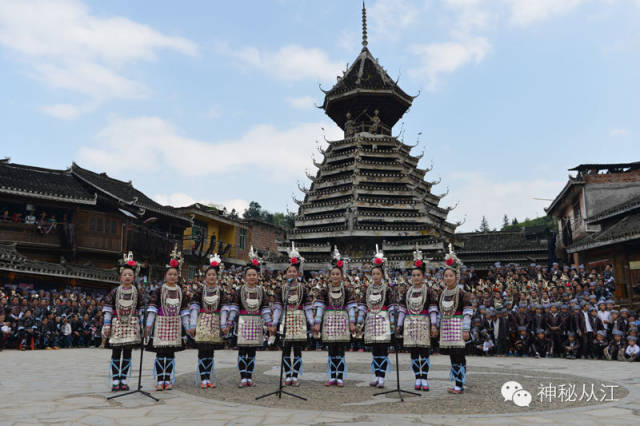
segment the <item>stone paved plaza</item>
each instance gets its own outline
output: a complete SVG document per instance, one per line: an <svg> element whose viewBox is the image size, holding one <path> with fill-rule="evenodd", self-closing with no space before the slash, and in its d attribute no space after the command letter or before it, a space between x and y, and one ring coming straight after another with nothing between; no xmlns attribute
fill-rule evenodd
<svg viewBox="0 0 640 426"><path fill-rule="evenodd" d="M108 378L107 374L109 351L97 349L71 349L67 350L26 352L8 351L0 352L2 371L0 378L0 424L128 424L342 424L346 423L427 424L475 423L484 424L529 424L552 423L575 424L637 424L640 419L640 377L636 363L550 359L490 358L470 357L467 388L464 395L447 395L449 357L432 355L430 379L431 390L418 397L408 397L401 403L396 395L374 396L376 390L368 388L370 353L347 353L348 375L345 388L325 388L326 352L305 352L301 386L289 390L310 399L306 402L284 396L282 401L272 397L255 402L255 397L277 388L279 352L258 352L256 386L252 389L237 389L236 351L220 351L216 353L217 388L203 391L194 387L196 351L180 352L177 357L177 380L173 391L152 393L161 400L157 403L139 394L108 401ZM506 381L516 381L532 394L530 407L520 407L502 397L501 388ZM407 354L400 354L402 389L411 390L413 382ZM154 354L145 353L143 383L145 391L153 389L152 368ZM394 388L395 368L385 390ZM575 385L573 397L561 391ZM139 352L134 352L134 365L138 365ZM132 386L137 383L137 377L129 381Z"/></svg>

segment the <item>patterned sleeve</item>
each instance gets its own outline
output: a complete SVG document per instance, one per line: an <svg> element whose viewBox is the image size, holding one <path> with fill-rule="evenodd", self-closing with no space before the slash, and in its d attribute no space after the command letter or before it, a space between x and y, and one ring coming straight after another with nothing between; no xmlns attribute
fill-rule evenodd
<svg viewBox="0 0 640 426"><path fill-rule="evenodd" d="M115 295L117 291L117 287L109 292L105 299L105 303L102 309L104 316L104 325L110 325L112 321L113 314L115 307Z"/></svg>
<svg viewBox="0 0 640 426"><path fill-rule="evenodd" d="M351 286L345 285L345 293L346 307L349 317L350 323L356 323L358 314L358 306L356 301L354 292ZM328 298L328 292L326 296Z"/></svg>
<svg viewBox="0 0 640 426"><path fill-rule="evenodd" d="M273 304L275 305L279 305L281 307L283 303L282 298L282 285L285 285L283 284L278 284L280 285L276 285L273 289L274 300Z"/></svg>
<svg viewBox="0 0 640 426"><path fill-rule="evenodd" d="M428 288L427 309L429 313L431 324L435 326L437 322L437 315L439 310L438 305L439 307L439 297L436 291L432 288Z"/></svg>
<svg viewBox="0 0 640 426"><path fill-rule="evenodd" d="M137 300L136 309L138 313L140 313L144 310L145 302L145 294L144 287L140 286L136 286L137 294Z"/></svg>
<svg viewBox="0 0 640 426"><path fill-rule="evenodd" d="M406 313L406 299L408 291L408 289L403 292L403 293L398 295L396 299L396 304L401 312L403 309Z"/></svg>
<svg viewBox="0 0 640 426"><path fill-rule="evenodd" d="M115 297L117 291L117 287L116 287L112 289L111 289L105 298L105 302L101 312L103 312L108 313L106 312L112 313L115 308Z"/></svg>
<svg viewBox="0 0 640 426"><path fill-rule="evenodd" d="M357 306L358 308L357 323L362 324L366 316L368 309L366 302L366 298L367 288L364 284L360 289L360 293L358 297L358 302Z"/></svg>
<svg viewBox="0 0 640 426"><path fill-rule="evenodd" d="M473 314L473 311L471 299L471 293L461 291L460 297L462 303L463 323L462 327L463 331L469 331L471 327L471 318Z"/></svg>
<svg viewBox="0 0 640 426"><path fill-rule="evenodd" d="M348 285L345 285L345 300L347 308L351 306L355 306L357 305L354 293L352 287ZM325 300L327 304L328 302L328 294L326 289L325 291Z"/></svg>
<svg viewBox="0 0 640 426"><path fill-rule="evenodd" d="M387 290L385 294L385 297L384 306L387 306L389 308L395 308L397 293L395 286L391 286L389 285Z"/></svg>
<svg viewBox="0 0 640 426"><path fill-rule="evenodd" d="M231 327L237 315L239 309L237 291L231 287L227 288L222 287L222 292L221 320L221 328L225 328L227 326Z"/></svg>
<svg viewBox="0 0 640 426"><path fill-rule="evenodd" d="M190 300L188 301L190 309L200 309L202 305L202 291L203 287L201 284L198 289L194 292L193 293L191 297L189 298ZM185 298L187 298L186 295Z"/></svg>
<svg viewBox="0 0 640 426"><path fill-rule="evenodd" d="M261 314L263 318L266 325L271 326L273 325L272 320L272 315L268 297L267 293L263 287L260 287L260 291L262 292Z"/></svg>
<svg viewBox="0 0 640 426"><path fill-rule="evenodd" d="M397 299L398 299L396 304L397 308L397 325L398 327L402 327L407 313L406 304L406 299L408 292L408 290L401 295L398 295Z"/></svg>
<svg viewBox="0 0 640 426"><path fill-rule="evenodd" d="M239 289L232 287L227 288L229 289L225 289L227 299L226 300L225 305L232 306L234 306L236 310L238 310L240 306Z"/></svg>
<svg viewBox="0 0 640 426"><path fill-rule="evenodd" d="M326 306L325 301L326 295L326 290L321 288L314 300L314 296L312 291L304 289L309 294L307 295L309 304L308 312L312 313L311 314L311 318L308 317L308 321L311 325L318 324L322 323L323 313ZM315 318L313 315L313 309L315 309ZM306 308L307 304L305 304L305 310Z"/></svg>
<svg viewBox="0 0 640 426"><path fill-rule="evenodd" d="M180 314L183 326L186 331L191 327L191 314L189 306L190 306L190 301L193 295L190 290L187 290L188 286L181 286L182 290L181 299L182 297Z"/></svg>
<svg viewBox="0 0 640 426"><path fill-rule="evenodd" d="M325 307L329 304L328 295L328 287L321 287L314 302L314 306L321 306ZM345 294L348 295L348 291L345 287ZM346 302L348 296L345 299Z"/></svg>
<svg viewBox="0 0 640 426"><path fill-rule="evenodd" d="M190 328L196 328L198 316L202 305L202 292L203 286L201 285L193 294L189 303L190 319Z"/></svg>
<svg viewBox="0 0 640 426"><path fill-rule="evenodd" d="M473 315L472 300L472 298L471 293L467 292L463 292L462 297L462 301L463 315Z"/></svg>
<svg viewBox="0 0 640 426"><path fill-rule="evenodd" d="M319 298L315 298L315 301L314 298L314 294L312 290L307 284L303 282L303 294L302 303L304 308L306 309L311 308L313 307L315 303Z"/></svg>
<svg viewBox="0 0 640 426"><path fill-rule="evenodd" d="M283 308L282 295L282 287L279 285L274 288L274 301L272 307L273 311L271 320L273 324L277 326L280 320Z"/></svg>
<svg viewBox="0 0 640 426"><path fill-rule="evenodd" d="M160 305L160 296L161 288L163 287L160 286L151 293L150 301L148 307L148 312L150 312L157 313Z"/></svg>

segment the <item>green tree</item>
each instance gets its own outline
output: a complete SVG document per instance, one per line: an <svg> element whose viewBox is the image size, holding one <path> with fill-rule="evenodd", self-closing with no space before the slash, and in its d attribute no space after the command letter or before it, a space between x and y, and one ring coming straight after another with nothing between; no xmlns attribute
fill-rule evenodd
<svg viewBox="0 0 640 426"><path fill-rule="evenodd" d="M509 219L506 213L503 217L503 223L501 229L501 230L505 231L504 230L509 227Z"/></svg>
<svg viewBox="0 0 640 426"><path fill-rule="evenodd" d="M255 201L251 201L248 208L244 210L243 216L245 219L260 218L262 217L262 209L261 205L257 202Z"/></svg>
<svg viewBox="0 0 640 426"><path fill-rule="evenodd" d="M479 230L479 232L491 232L491 231L487 218L483 214Z"/></svg>

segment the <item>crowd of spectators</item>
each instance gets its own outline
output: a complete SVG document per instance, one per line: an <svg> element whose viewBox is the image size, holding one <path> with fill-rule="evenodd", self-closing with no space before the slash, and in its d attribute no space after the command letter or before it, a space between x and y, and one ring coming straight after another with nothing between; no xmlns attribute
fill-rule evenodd
<svg viewBox="0 0 640 426"><path fill-rule="evenodd" d="M484 356L556 357L640 361L640 348L637 343L640 312L625 308L617 308L614 300L615 280L610 264L602 270L587 270L582 266L502 265L498 263L481 274L471 268L462 268L460 286L472 293L474 312L467 353ZM7 285L0 291L1 348L38 349L101 346L102 310L104 293L67 289L61 291L23 290ZM369 271L347 268L345 278L359 303L364 303L365 290L371 279ZM387 269L387 280L393 288L395 297L399 299L410 284L410 271ZM280 271L264 270L260 281L271 299L285 279ZM229 267L221 273L222 286L237 289L242 285L243 268ZM306 273L307 289L314 295L328 283L328 272ZM427 269L426 283L438 293L444 286L442 269ZM198 291L199 281L195 279L182 283L187 297ZM349 350L366 350L361 334L355 333ZM323 350L322 341L310 332L308 349ZM234 337L232 332L227 341L228 348L234 348ZM161 284L156 282L146 286L147 293ZM432 340L433 351L438 352L437 338Z"/></svg>
<svg viewBox="0 0 640 426"><path fill-rule="evenodd" d="M46 234L55 229L58 223L68 223L68 217L65 213L60 220L57 219L55 214L48 214L45 210L37 213L32 210L26 211L25 213L13 211L12 213L9 209L4 209L0 217L0 222L11 223L23 223L27 225L33 225L42 234Z"/></svg>

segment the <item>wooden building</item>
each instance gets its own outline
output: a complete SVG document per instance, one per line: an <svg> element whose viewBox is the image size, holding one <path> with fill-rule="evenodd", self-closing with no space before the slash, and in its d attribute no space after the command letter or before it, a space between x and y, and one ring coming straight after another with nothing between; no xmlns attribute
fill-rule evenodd
<svg viewBox="0 0 640 426"><path fill-rule="evenodd" d="M620 303L636 304L640 303L640 162L612 164L590 164L580 165L569 170L577 172L575 176L571 176L563 189L547 209L547 214L556 218L559 225L558 256L574 264L584 264L587 269L595 268L601 271L608 263L613 266L616 285L616 297Z"/></svg>
<svg viewBox="0 0 640 426"><path fill-rule="evenodd" d="M171 208L159 205L134 188L132 183L114 179L103 173L96 173L74 164L67 170L55 170L11 163L7 159L0 161L0 243L13 244L11 249L28 261L35 261L97 269L95 277L102 276L99 270L107 271L113 269L123 252L133 250L136 258L143 266L142 274L152 279L159 279L171 248L177 243L181 246L184 229L191 224L191 220ZM0 266L0 272L3 278L13 280L20 278L18 271L10 271ZM99 279L78 280L94 286L101 284ZM112 280L108 279L101 282L106 285L113 284Z"/></svg>
<svg viewBox="0 0 640 426"><path fill-rule="evenodd" d="M538 265L548 266L554 259L555 236L547 227L533 227L531 228L524 228L518 231L505 231L456 233L455 237L458 244L457 254L465 266L474 268L480 271L487 270L498 261L503 265L514 263L521 266L525 266L534 263Z"/></svg>

